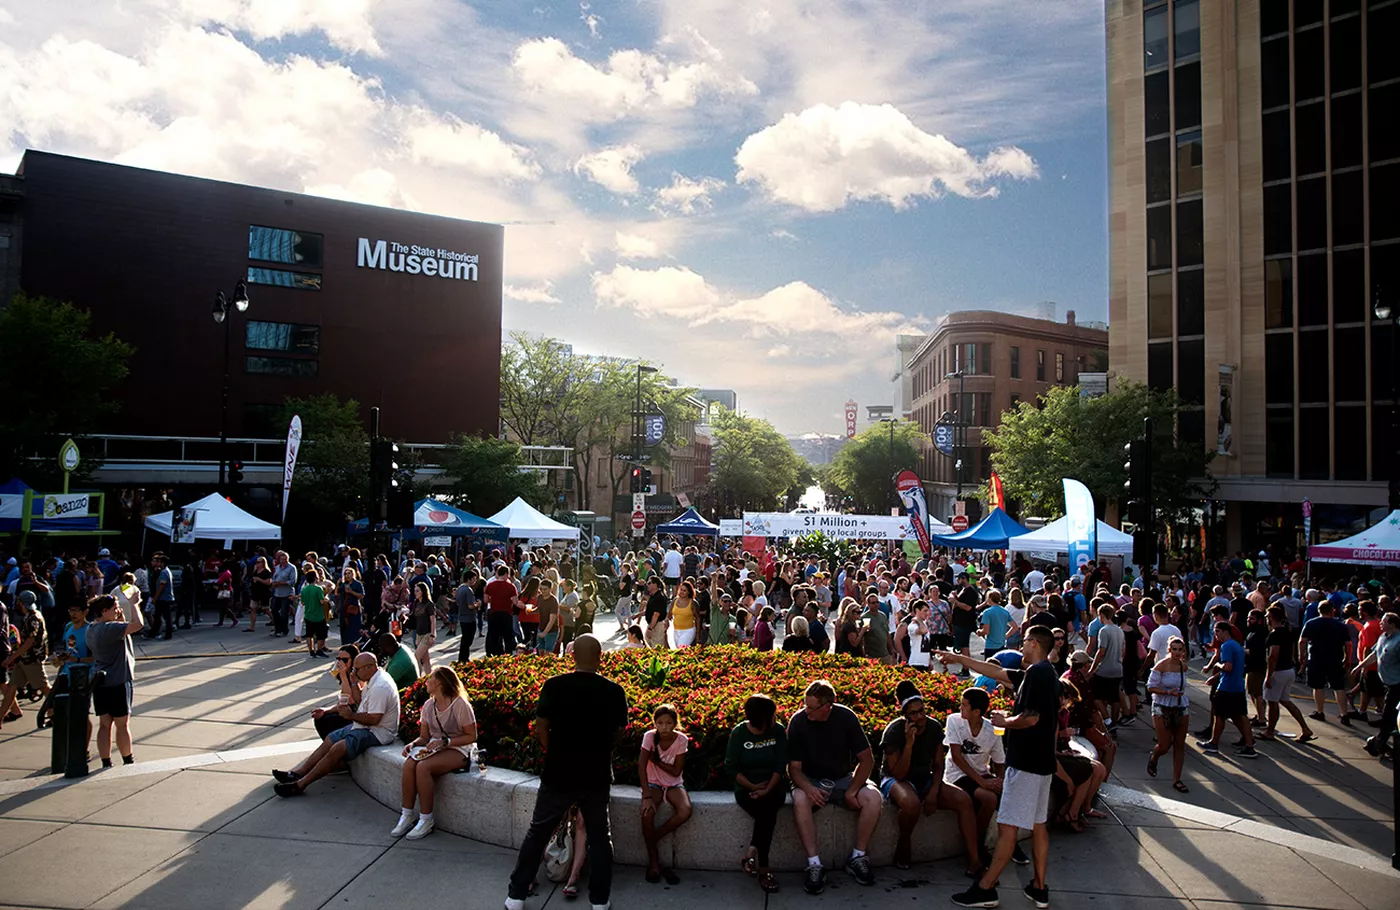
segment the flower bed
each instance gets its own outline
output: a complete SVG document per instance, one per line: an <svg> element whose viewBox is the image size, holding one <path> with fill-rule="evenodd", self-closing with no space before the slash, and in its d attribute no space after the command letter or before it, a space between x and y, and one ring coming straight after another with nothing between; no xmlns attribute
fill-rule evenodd
<svg viewBox="0 0 1400 910"><path fill-rule="evenodd" d="M957 709L966 681L947 674L921 674L904 667L891 667L848 656L756 651L742 646L720 646L661 652L641 648L605 652L600 673L624 686L630 708L630 721L613 756L616 783L638 784L637 759L643 734L650 726L653 707L668 702L677 705L690 743L684 774L689 789L726 789L732 784L722 765L730 731L743 720L743 701L754 692L766 693L775 699L781 723L801 708L804 689L813 679L826 678L835 686L839 701L855 711L876 746L885 725L900 714L893 694L899 680L914 679L924 695L930 715L940 719ZM544 754L530 733L540 689L546 678L572 670L572 660L546 656L510 656L454 664L475 710L480 732L479 743L488 764L538 775ZM419 710L428 696L422 679L403 690L399 735L406 741L418 736ZM993 695L993 708L1009 708L1004 697Z"/></svg>

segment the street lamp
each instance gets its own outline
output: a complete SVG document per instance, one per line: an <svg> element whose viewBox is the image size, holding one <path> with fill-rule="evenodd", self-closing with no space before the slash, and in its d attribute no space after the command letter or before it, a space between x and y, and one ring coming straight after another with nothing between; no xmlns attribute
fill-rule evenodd
<svg viewBox="0 0 1400 910"><path fill-rule="evenodd" d="M212 312L214 322L224 325L224 349L219 461L219 487L222 494L227 475L227 466L229 461L227 449L227 423L230 380L231 310L243 313L247 311L249 304L246 281L240 278L236 283L230 300L221 289L217 292Z"/></svg>
<svg viewBox="0 0 1400 910"><path fill-rule="evenodd" d="M954 412L956 417L956 428L955 447L957 453L955 463L957 490L955 500L961 500L963 480L963 465L965 454L966 425L967 426L965 411L966 406L965 395L965 371L957 370L946 374L944 379L957 379L959 383L959 389L957 407Z"/></svg>
<svg viewBox="0 0 1400 910"><path fill-rule="evenodd" d="M1388 505L1391 513L1400 508L1400 367L1397 363L1400 347L1397 343L1400 332L1400 317L1397 317L1389 299L1385 297L1381 286L1376 284L1373 291L1373 315L1378 322L1389 323L1390 347L1390 388L1391 410L1390 445L1393 453L1390 460Z"/></svg>
<svg viewBox="0 0 1400 910"><path fill-rule="evenodd" d="M887 424L889 429L889 445L888 449L889 465L889 472L891 480L890 497L891 508L897 508L899 505L897 492L894 486L894 480L896 469L894 445L895 441L895 427L898 421L895 417L881 418L881 422Z"/></svg>

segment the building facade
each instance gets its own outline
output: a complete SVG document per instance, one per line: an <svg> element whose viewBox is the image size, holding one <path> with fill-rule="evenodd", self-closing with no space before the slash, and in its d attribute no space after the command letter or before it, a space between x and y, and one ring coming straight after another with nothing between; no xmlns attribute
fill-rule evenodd
<svg viewBox="0 0 1400 910"><path fill-rule="evenodd" d="M920 334L896 334L895 339L895 367L893 376L895 416L902 420L911 420L913 416L914 399L912 374L910 368L913 358L928 336Z"/></svg>
<svg viewBox="0 0 1400 910"><path fill-rule="evenodd" d="M952 515L960 484L956 464L962 458L961 490L965 496L991 476L990 449L983 445L982 432L998 426L1002 412L1037 398L1054 385L1074 386L1080 373L1106 370L1109 335L1102 323L1078 325L1073 311L1067 311L1065 323L989 311L963 311L945 315L908 363L913 391L913 418L931 438L939 422L962 423L960 443L948 456L929 446L920 456L919 475L923 479L931 515L945 520Z"/></svg>
<svg viewBox="0 0 1400 910"><path fill-rule="evenodd" d="M129 376L118 391L124 405L115 431L137 434L216 437L220 431L225 329L211 318L216 291L231 295L237 280L246 280L250 303L246 312L229 314L229 436L285 435L285 427L272 425L286 398L329 394L380 408L383 433L415 442L445 442L453 432L495 435L498 431L503 227L28 151L15 176L0 176L0 291L48 296L91 311L95 330L112 332L135 347Z"/></svg>
<svg viewBox="0 0 1400 910"><path fill-rule="evenodd" d="M1400 2L1365 0L1109 0L1106 6L1110 165L1110 350L1115 372L1161 389L1175 387L1189 406L1175 430L1180 441L1218 452L1209 468L1219 485L1225 547L1301 544L1303 500L1313 503L1315 535L1336 536L1386 503L1386 482L1398 460L1390 428L1392 326L1373 318L1374 294L1396 295L1400 228L1400 56L1389 46L1400 32Z"/></svg>

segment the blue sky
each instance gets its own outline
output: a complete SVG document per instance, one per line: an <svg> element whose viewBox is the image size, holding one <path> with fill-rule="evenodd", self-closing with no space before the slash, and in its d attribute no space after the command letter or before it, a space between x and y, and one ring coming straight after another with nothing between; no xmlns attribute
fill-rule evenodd
<svg viewBox="0 0 1400 910"><path fill-rule="evenodd" d="M50 0L0 0L0 162L9 171L27 147L507 224L505 328L557 335L582 351L655 360L686 384L738 389L741 406L789 432L839 432L844 401L889 402L894 333L925 328L950 309L1025 311L1048 299L1086 319L1107 319L1106 172L1102 5L1094 0L807 0L718 0L525 3L422 0L83 0L84 16Z"/></svg>

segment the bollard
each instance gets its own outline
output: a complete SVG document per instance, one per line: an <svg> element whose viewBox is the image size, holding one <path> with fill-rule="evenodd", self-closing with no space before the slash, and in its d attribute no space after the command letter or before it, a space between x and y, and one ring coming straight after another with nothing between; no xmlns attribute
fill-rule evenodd
<svg viewBox="0 0 1400 910"><path fill-rule="evenodd" d="M51 711L49 726L51 733L51 774L65 774L68 764L68 741L66 733L70 704L70 692L60 687L63 680L61 676L55 683L50 697Z"/></svg>
<svg viewBox="0 0 1400 910"><path fill-rule="evenodd" d="M54 739L58 740L62 736L66 744L66 764L63 772L66 778L85 777L89 772L87 754L88 735L87 728L90 706L90 665L73 663L69 667L69 687L66 722L61 727L57 721L57 704L55 708Z"/></svg>

